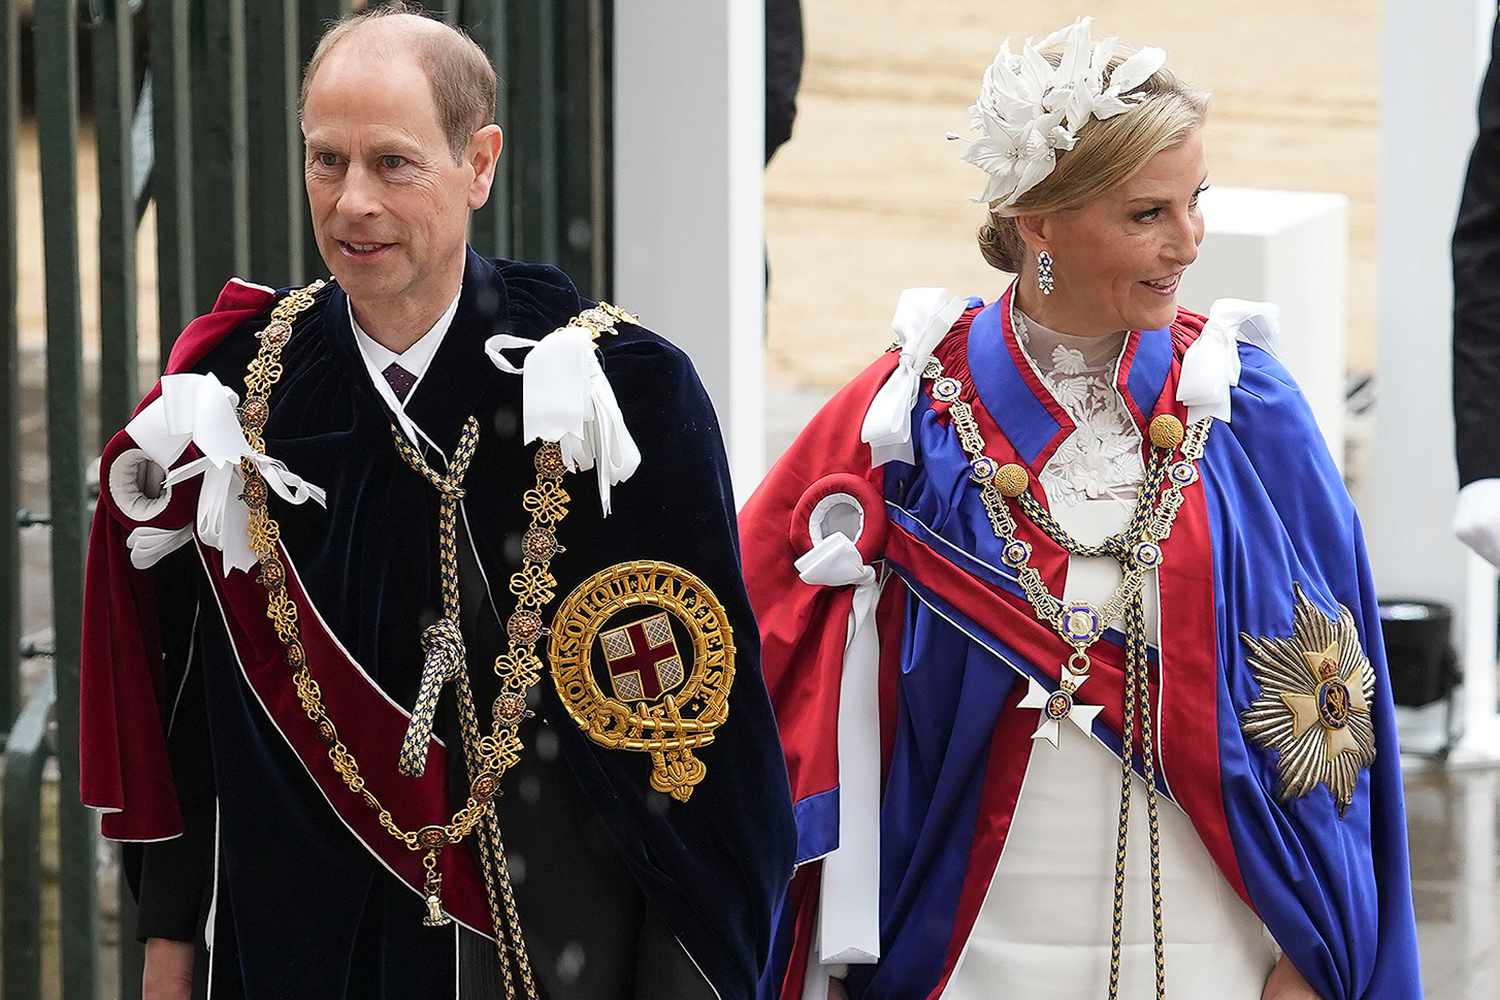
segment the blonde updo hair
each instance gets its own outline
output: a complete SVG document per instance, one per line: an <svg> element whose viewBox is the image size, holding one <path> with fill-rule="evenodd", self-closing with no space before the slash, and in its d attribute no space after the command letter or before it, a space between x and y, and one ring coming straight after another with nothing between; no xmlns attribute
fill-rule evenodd
<svg viewBox="0 0 1500 1000"><path fill-rule="evenodd" d="M1057 150L1054 171L1011 206L991 206L988 220L978 230L978 245L984 260L998 270L1014 274L1024 267L1026 249L1015 220L1017 216L1037 215L1076 208L1138 172L1157 154L1180 143L1204 123L1210 95L1195 90L1163 68L1129 93L1149 96L1126 112L1105 120L1092 119L1079 129L1077 142L1071 150ZM1122 51L1109 60L1110 73L1131 53ZM1054 67L1060 60L1061 52L1048 50L1044 55Z"/></svg>

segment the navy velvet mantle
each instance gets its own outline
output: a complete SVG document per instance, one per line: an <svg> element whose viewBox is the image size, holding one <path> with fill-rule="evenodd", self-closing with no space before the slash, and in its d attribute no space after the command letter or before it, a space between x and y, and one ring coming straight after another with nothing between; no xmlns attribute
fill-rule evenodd
<svg viewBox="0 0 1500 1000"><path fill-rule="evenodd" d="M574 508L558 533L568 552L554 560L560 599L585 577L615 562L650 558L677 563L703 578L727 606L738 652L729 719L701 755L709 774L688 803L677 803L649 790L647 757L593 745L567 717L546 677L537 711L555 734L569 771L636 882L723 998L751 997L767 947L772 911L791 872L795 835L775 724L759 670L758 636L741 580L733 499L715 415L686 355L646 329L625 324L599 344L605 370L643 456L640 471L613 490L613 514L602 518L593 471L567 477ZM402 462L393 447L390 415L370 381L348 321L346 295L331 285L295 325L265 431L268 453L327 491L327 509L272 502L286 546L311 597L335 635L396 702L412 705L421 658L418 634L438 610L437 494ZM256 981L279 995L308 995L282 977L307 974L320 956L299 953L300 941L327 941L329 924L363 919L339 872L351 864L374 870L375 862L346 834L322 844L329 830L341 833L327 806L229 663L205 661L226 886L236 915L239 960L250 995ZM533 478L531 448L521 444L521 379L495 370L482 353L485 340L500 331L538 340L587 306L567 276L549 266L484 259L470 251L455 318L406 412L449 455L468 416L478 416L482 436L465 484L464 521L480 557L489 595L479 610L494 626L514 606L505 582L519 562L519 538L528 523L519 498ZM252 326L231 335L199 367L242 393L245 367L258 345ZM474 648L468 654L486 724L492 648ZM578 899L577 907L608 906L609 900ZM444 459L429 448L428 461L441 470ZM245 925L268 921L264 935Z"/></svg>

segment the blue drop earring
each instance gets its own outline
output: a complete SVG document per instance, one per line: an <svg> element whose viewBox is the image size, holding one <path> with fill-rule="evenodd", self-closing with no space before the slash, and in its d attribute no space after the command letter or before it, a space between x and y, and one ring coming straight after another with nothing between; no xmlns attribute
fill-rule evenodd
<svg viewBox="0 0 1500 1000"><path fill-rule="evenodd" d="M1051 295L1055 288L1055 280L1053 272L1053 258L1046 249L1040 250L1037 257L1038 283L1039 289L1043 295Z"/></svg>

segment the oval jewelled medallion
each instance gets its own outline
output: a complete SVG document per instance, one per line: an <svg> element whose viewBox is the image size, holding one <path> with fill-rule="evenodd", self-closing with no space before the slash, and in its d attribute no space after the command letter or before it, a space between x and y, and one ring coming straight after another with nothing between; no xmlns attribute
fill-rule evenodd
<svg viewBox="0 0 1500 1000"><path fill-rule="evenodd" d="M290 338L292 331L290 324L284 320L273 320L264 330L261 335L262 343L273 349L279 349L285 346Z"/></svg>
<svg viewBox="0 0 1500 1000"><path fill-rule="evenodd" d="M522 553L525 559L534 562L545 562L551 559L561 551L554 532L546 528L534 527L527 530L522 537Z"/></svg>
<svg viewBox="0 0 1500 1000"><path fill-rule="evenodd" d="M263 587L274 590L282 587L286 580L284 565L276 559L272 558L260 563L260 581Z"/></svg>
<svg viewBox="0 0 1500 1000"><path fill-rule="evenodd" d="M512 614L508 620L507 626L508 634L511 639L524 645L529 645L533 643L541 636L543 628L542 617L536 612L531 610L519 609Z"/></svg>
<svg viewBox="0 0 1500 1000"><path fill-rule="evenodd" d="M961 385L957 379L945 376L936 380L933 385L933 395L936 400L943 402L951 402L959 398Z"/></svg>
<svg viewBox="0 0 1500 1000"><path fill-rule="evenodd" d="M1090 604L1076 603L1065 606L1062 612L1062 631L1069 641L1079 643L1092 643L1098 636L1102 630L1098 612Z"/></svg>
<svg viewBox="0 0 1500 1000"><path fill-rule="evenodd" d="M337 740L337 733L333 723L325 715L318 720L316 728L318 739L326 745L331 745Z"/></svg>
<svg viewBox="0 0 1500 1000"><path fill-rule="evenodd" d="M299 643L292 643L287 646L285 656L287 662L294 669L299 669L305 664L306 660L304 649Z"/></svg>
<svg viewBox="0 0 1500 1000"><path fill-rule="evenodd" d="M1073 707L1073 696L1067 692L1059 690L1049 696L1045 705L1045 713L1048 720L1056 722L1066 720Z"/></svg>
<svg viewBox="0 0 1500 1000"><path fill-rule="evenodd" d="M494 718L503 725L511 726L520 722L526 711L526 701L524 696L515 692L507 692L498 696L493 703L493 710Z"/></svg>
<svg viewBox="0 0 1500 1000"><path fill-rule="evenodd" d="M1147 569L1153 569L1160 565L1162 558L1162 552L1160 546L1150 541L1144 541L1137 544L1133 551L1133 559L1138 566Z"/></svg>
<svg viewBox="0 0 1500 1000"><path fill-rule="evenodd" d="M1173 463L1168 469L1168 477L1173 484L1179 487L1185 487L1193 484L1198 479L1198 473L1194 463L1185 460Z"/></svg>
<svg viewBox="0 0 1500 1000"><path fill-rule="evenodd" d="M253 430L261 430L268 418L268 406L264 398L254 397L247 400L240 409L240 417L242 425Z"/></svg>
<svg viewBox="0 0 1500 1000"><path fill-rule="evenodd" d="M979 484L985 484L994 478L998 469L997 463L991 458L987 456L981 456L972 460L970 477Z"/></svg>
<svg viewBox="0 0 1500 1000"><path fill-rule="evenodd" d="M259 507L264 506L267 500L267 488L264 480L258 476L244 481L241 497L247 504L253 507Z"/></svg>
<svg viewBox="0 0 1500 1000"><path fill-rule="evenodd" d="M429 850L442 846L447 843L447 835L443 827L434 825L422 827L417 833L417 841L420 846Z"/></svg>
<svg viewBox="0 0 1500 1000"><path fill-rule="evenodd" d="M1030 544L1021 539L1015 539L1006 544L1002 552L1002 561L1007 565L1013 568L1018 568L1028 563L1032 550Z"/></svg>
<svg viewBox="0 0 1500 1000"><path fill-rule="evenodd" d="M558 479L562 477L567 470L560 447L554 442L544 442L535 453L535 465L538 473L547 478Z"/></svg>
<svg viewBox="0 0 1500 1000"><path fill-rule="evenodd" d="M485 770L476 776L471 786L471 794L476 801L482 804L492 799L499 790L499 779L495 772L490 770Z"/></svg>

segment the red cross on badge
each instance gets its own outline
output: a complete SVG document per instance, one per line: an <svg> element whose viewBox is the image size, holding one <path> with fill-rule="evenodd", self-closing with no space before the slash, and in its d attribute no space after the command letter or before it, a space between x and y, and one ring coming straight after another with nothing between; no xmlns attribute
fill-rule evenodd
<svg viewBox="0 0 1500 1000"><path fill-rule="evenodd" d="M625 700L654 700L682 683L684 673L682 661L667 612L662 612L639 621L602 633L600 639L616 696Z"/></svg>

